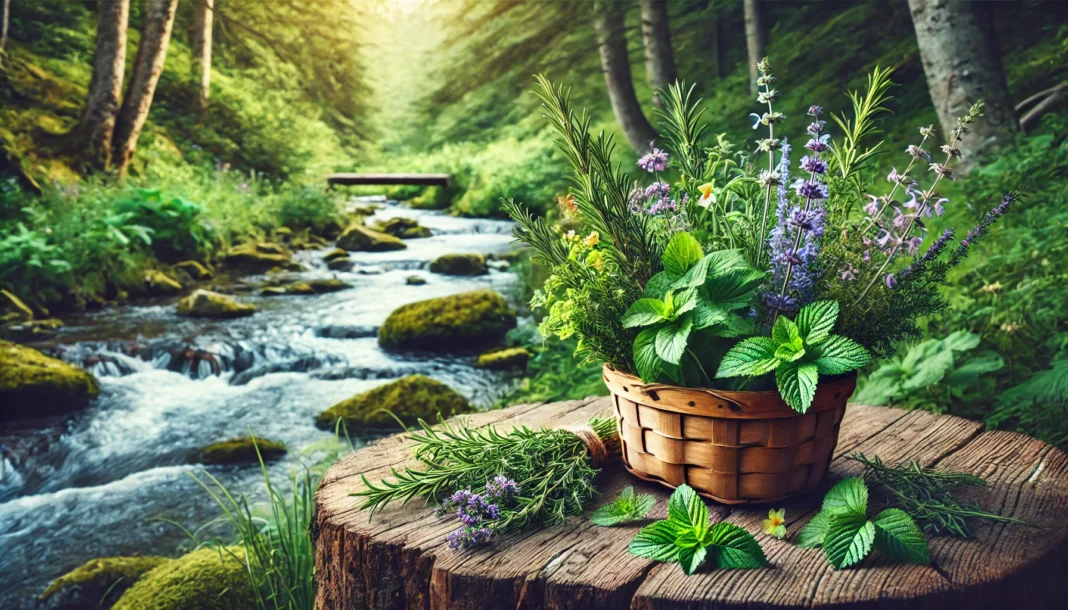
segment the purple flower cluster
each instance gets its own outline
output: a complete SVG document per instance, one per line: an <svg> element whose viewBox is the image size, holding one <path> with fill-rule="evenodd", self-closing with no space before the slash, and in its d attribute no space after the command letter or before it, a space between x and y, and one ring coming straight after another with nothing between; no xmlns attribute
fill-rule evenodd
<svg viewBox="0 0 1068 610"><path fill-rule="evenodd" d="M469 548L489 543L495 532L494 522L501 518L501 505L506 504L520 492L519 486L512 480L498 474L485 485L484 493L473 493L470 489L458 490L441 502L437 512L438 516L454 512L462 525L446 537L452 549Z"/></svg>
<svg viewBox="0 0 1068 610"><path fill-rule="evenodd" d="M979 223L972 228L958 246L951 257L957 262L967 256L970 247L976 239L985 234L994 223L1002 216L1009 211L1011 207L1019 198L1019 194L1015 192L1010 192L1005 195L999 205L993 208L981 219Z"/></svg>
<svg viewBox="0 0 1068 610"><path fill-rule="evenodd" d="M936 259L947 246L949 242L953 239L955 232L953 228L949 228L933 243L921 257L917 259L907 268L901 273L901 277L905 278L916 273L922 273L928 264Z"/></svg>
<svg viewBox="0 0 1068 610"><path fill-rule="evenodd" d="M668 165L669 157L667 152L655 147L655 143L650 142L651 151L639 159L638 164L641 168L651 173L665 171Z"/></svg>

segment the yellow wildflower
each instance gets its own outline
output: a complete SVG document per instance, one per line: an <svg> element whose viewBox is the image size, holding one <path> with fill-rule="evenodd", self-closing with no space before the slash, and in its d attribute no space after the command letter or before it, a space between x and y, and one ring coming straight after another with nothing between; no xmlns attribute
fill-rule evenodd
<svg viewBox="0 0 1068 610"><path fill-rule="evenodd" d="M713 201L712 191L714 187L714 183L706 183L699 186L698 189L702 195L697 204L701 207L707 208Z"/></svg>
<svg viewBox="0 0 1068 610"><path fill-rule="evenodd" d="M777 510L773 509L769 510L768 518L763 520L762 523L765 533L778 539L782 539L786 535L787 531L785 525L785 508Z"/></svg>

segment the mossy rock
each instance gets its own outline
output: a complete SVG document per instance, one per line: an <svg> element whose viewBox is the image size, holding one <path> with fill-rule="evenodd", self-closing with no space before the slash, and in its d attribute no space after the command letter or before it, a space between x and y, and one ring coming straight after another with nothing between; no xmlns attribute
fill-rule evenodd
<svg viewBox="0 0 1068 610"><path fill-rule="evenodd" d="M411 275L406 278L406 284L416 286L424 285L428 282L424 277L417 275Z"/></svg>
<svg viewBox="0 0 1068 610"><path fill-rule="evenodd" d="M488 352L481 354L478 358L476 364L478 368L493 370L505 370L515 368L521 368L525 367L532 353L527 348L519 347Z"/></svg>
<svg viewBox="0 0 1068 610"><path fill-rule="evenodd" d="M0 326L0 339L25 343L42 340L54 336L63 325L62 320L51 318L40 320L31 320L20 322L11 322Z"/></svg>
<svg viewBox="0 0 1068 610"><path fill-rule="evenodd" d="M228 296L207 290L200 289L179 301L178 306L178 313L185 316L223 319L241 317L251 315L258 309L253 305L240 303Z"/></svg>
<svg viewBox="0 0 1068 610"><path fill-rule="evenodd" d="M99 394L98 382L89 373L31 348L7 342L0 342L0 420L20 417L65 414L85 407L91 399Z"/></svg>
<svg viewBox="0 0 1068 610"><path fill-rule="evenodd" d="M145 287L150 295L157 296L172 295L180 293L182 289L181 285L177 280L158 270L150 270L145 273L144 278Z"/></svg>
<svg viewBox="0 0 1068 610"><path fill-rule="evenodd" d="M407 426L415 425L421 419L430 422L435 421L438 414L446 418L471 411L471 407L465 398L447 385L423 375L410 375L357 395L333 406L316 417L316 426L330 430L340 418L349 428L370 427L397 427L396 419L383 411L388 411Z"/></svg>
<svg viewBox="0 0 1068 610"><path fill-rule="evenodd" d="M447 275L464 276L471 276L484 275L488 273L485 256L477 254L447 254L439 257L430 263L430 272Z"/></svg>
<svg viewBox="0 0 1068 610"><path fill-rule="evenodd" d="M272 286L263 288L260 293L264 296L297 295L306 295L321 294L339 291L352 287L352 285L337 279L320 279L295 282L282 286Z"/></svg>
<svg viewBox="0 0 1068 610"><path fill-rule="evenodd" d="M358 222L350 225L337 239L336 247L351 251L369 251L374 252L400 250L407 248L406 244L399 238L367 228Z"/></svg>
<svg viewBox="0 0 1068 610"><path fill-rule="evenodd" d="M298 282L287 286L269 286L262 288L260 292L261 296L282 296L298 294L312 294L311 288L306 284Z"/></svg>
<svg viewBox="0 0 1068 610"><path fill-rule="evenodd" d="M350 258L347 257L343 258L336 258L327 262L327 268L333 271L338 271L347 272L352 270L355 264Z"/></svg>
<svg viewBox="0 0 1068 610"><path fill-rule="evenodd" d="M203 448L195 454L195 462L208 465L258 464L257 447L265 462L279 459L287 453L287 448L283 443L267 439L245 437L214 443Z"/></svg>
<svg viewBox="0 0 1068 610"><path fill-rule="evenodd" d="M12 293L6 290L0 290L0 322L28 321L34 318L33 311L20 299Z"/></svg>
<svg viewBox="0 0 1068 610"><path fill-rule="evenodd" d="M173 265L174 269L182 271L189 275L193 279L199 281L210 279L212 275L211 271L200 262L193 260L186 260Z"/></svg>
<svg viewBox="0 0 1068 610"><path fill-rule="evenodd" d="M422 226L414 219L400 217L397 217L377 222L375 226L376 230L396 237L410 239L431 237L431 230Z"/></svg>
<svg viewBox="0 0 1068 610"><path fill-rule="evenodd" d="M500 341L508 331L516 326L516 313L509 309L503 297L493 289L484 289L411 303L400 307L392 312L381 327L378 337L379 345L385 349L453 349L458 346L471 347L491 345Z"/></svg>
<svg viewBox="0 0 1068 610"><path fill-rule="evenodd" d="M293 235L293 231L291 228L283 226L284 227L279 227L274 230L274 235L283 239L288 239Z"/></svg>
<svg viewBox="0 0 1068 610"><path fill-rule="evenodd" d="M255 250L264 254L272 254L286 256L290 256L291 252L284 246L280 244L269 242L257 242L255 245Z"/></svg>
<svg viewBox="0 0 1068 610"><path fill-rule="evenodd" d="M266 252L260 249L261 244L244 244L231 249L224 254L222 260L227 267L250 273L261 273L275 267L284 268L290 268L294 266L291 260L291 255L279 246L280 251Z"/></svg>
<svg viewBox="0 0 1068 610"><path fill-rule="evenodd" d="M328 262L339 259L347 259L349 255L347 251L343 249L339 248L335 248L322 257L322 261Z"/></svg>
<svg viewBox="0 0 1068 610"><path fill-rule="evenodd" d="M131 557L110 557L94 559L53 581L39 597L40 607L58 610L86 610L111 607L123 594L146 573L172 560L166 557L146 556L135 556Z"/></svg>
<svg viewBox="0 0 1068 610"><path fill-rule="evenodd" d="M220 550L208 548L198 550L163 564L151 570L126 591L114 606L112 610L255 610L255 596L245 566L245 552L243 547L235 546Z"/></svg>

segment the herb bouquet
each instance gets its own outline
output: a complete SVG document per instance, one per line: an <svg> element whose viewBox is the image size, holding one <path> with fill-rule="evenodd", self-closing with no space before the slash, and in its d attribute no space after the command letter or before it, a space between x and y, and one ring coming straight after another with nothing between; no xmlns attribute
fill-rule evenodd
<svg viewBox="0 0 1068 610"><path fill-rule="evenodd" d="M505 207L517 224L515 236L535 250L535 260L552 273L532 303L547 312L539 328L545 336L578 337L578 357L604 362L605 380L615 399L624 463L638 477L676 487L685 483L710 498L729 503L773 500L816 487L826 473L847 399L855 389L855 372L898 341L919 335L916 319L945 307L938 288L975 242L1014 203L1016 194L1009 194L954 245L954 230L928 237L925 223L950 203L937 192L942 181L955 179L953 164L962 157L957 145L981 115L981 102L974 105L944 142L937 162L928 150L938 139L932 127L920 128L920 141L907 149L905 171L892 170L885 184L872 178L874 158L885 150L874 122L889 98L889 71L875 69L864 92L851 93L852 113L832 117L833 130L820 106L811 106L801 159L793 162L793 145L782 135L775 82L766 59L759 65L760 113L751 114L754 130L763 130L753 153L737 151L721 136L708 147L702 113L690 90L677 83L663 94L662 130L673 154L655 147L637 162L645 178L634 178L613 161L612 137L591 133L589 117L572 109L567 91L539 77L536 90L574 172L572 193L560 202L570 230L565 233L511 201Z"/></svg>

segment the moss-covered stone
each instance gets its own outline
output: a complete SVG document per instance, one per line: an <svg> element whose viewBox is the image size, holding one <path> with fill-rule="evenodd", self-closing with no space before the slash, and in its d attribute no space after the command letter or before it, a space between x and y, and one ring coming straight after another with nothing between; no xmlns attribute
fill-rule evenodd
<svg viewBox="0 0 1068 610"><path fill-rule="evenodd" d="M178 302L178 313L185 316L226 319L251 315L258 309L253 305L240 303L228 296L207 290L199 289Z"/></svg>
<svg viewBox="0 0 1068 610"><path fill-rule="evenodd" d="M0 290L0 322L26 321L34 318L33 311L26 305L14 294L6 290Z"/></svg>
<svg viewBox="0 0 1068 610"><path fill-rule="evenodd" d="M40 605L44 608L62 610L109 608L135 583L146 573L172 560L166 557L144 556L132 557L110 557L94 559L53 581L39 597Z"/></svg>
<svg viewBox="0 0 1068 610"><path fill-rule="evenodd" d="M86 406L92 398L99 394L99 387L95 379L87 372L54 358L49 357L34 349L7 342L0 342L0 420L18 417L43 416L68 413Z"/></svg>
<svg viewBox="0 0 1068 610"><path fill-rule="evenodd" d="M436 273L448 275L471 276L484 275L488 273L485 257L478 254L445 254L431 262L430 271Z"/></svg>
<svg viewBox="0 0 1068 610"><path fill-rule="evenodd" d="M338 403L316 417L316 426L329 430L339 418L344 421L347 427L397 427L397 419L382 411L388 411L407 426L414 425L421 419L433 422L439 413L446 418L471 411L468 401L447 385L423 375L411 375L383 385Z"/></svg>
<svg viewBox="0 0 1068 610"><path fill-rule="evenodd" d="M252 610L256 609L254 592L244 566L245 554L243 547L228 547L221 550L206 548L198 550L159 566L144 574L140 580L127 590L115 605L112 610Z"/></svg>
<svg viewBox="0 0 1068 610"><path fill-rule="evenodd" d="M11 341L26 343L41 340L55 335L59 328L63 326L62 320L54 318L39 320L30 320L19 322L10 322L0 326L0 339L5 339Z"/></svg>
<svg viewBox="0 0 1068 610"><path fill-rule="evenodd" d="M493 351L481 354L477 359L476 366L480 368L492 370L504 370L525 367L531 355L530 351L525 348L520 347Z"/></svg>
<svg viewBox="0 0 1068 610"><path fill-rule="evenodd" d="M497 342L516 325L515 311L510 310L500 294L490 289L483 289L474 291L411 303L394 310L381 327L378 337L379 345L385 349L454 349L489 345Z"/></svg>
<svg viewBox="0 0 1068 610"><path fill-rule="evenodd" d="M335 248L323 256L322 260L329 262L333 260L340 259L348 258L348 253L346 250L339 248Z"/></svg>
<svg viewBox="0 0 1068 610"><path fill-rule="evenodd" d="M274 267L288 268L292 267L291 255L279 245L274 251L265 251L260 247L264 245L266 250L272 250L271 246L278 246L275 244L244 244L228 250L221 259L227 267L250 273L261 273Z"/></svg>
<svg viewBox="0 0 1068 610"><path fill-rule="evenodd" d="M245 437L214 443L203 448L195 454L195 460L199 463L209 465L249 464L258 463L257 446L265 462L278 459L287 453L287 448L283 443L267 439Z"/></svg>
<svg viewBox="0 0 1068 610"><path fill-rule="evenodd" d="M347 257L343 258L336 258L327 262L327 268L333 271L340 271L347 272L352 270L354 266L354 261Z"/></svg>
<svg viewBox="0 0 1068 610"><path fill-rule="evenodd" d="M291 254L289 250L283 245L271 242L257 242L255 245L255 250L264 254L272 254L286 256Z"/></svg>
<svg viewBox="0 0 1068 610"><path fill-rule="evenodd" d="M274 234L278 237L282 239L286 239L290 238L293 234L293 230L291 228L283 226L275 229Z"/></svg>
<svg viewBox="0 0 1068 610"><path fill-rule="evenodd" d="M406 278L406 284L417 286L424 285L428 282L424 277L417 275L411 275Z"/></svg>
<svg viewBox="0 0 1068 610"><path fill-rule="evenodd" d="M358 222L354 222L337 239L337 247L350 251L370 251L374 252L398 250L407 248L406 244L399 238L367 228Z"/></svg>
<svg viewBox="0 0 1068 610"><path fill-rule="evenodd" d="M266 296L297 295L307 295L329 293L351 288L352 285L337 279L320 279L295 282L281 286L272 286L266 287L261 290L261 295Z"/></svg>
<svg viewBox="0 0 1068 610"><path fill-rule="evenodd" d="M199 281L210 279L212 275L211 271L200 262L193 260L185 260L174 265L174 269L182 271L189 275L193 279Z"/></svg>
<svg viewBox="0 0 1068 610"><path fill-rule="evenodd" d="M158 270L150 270L145 273L144 278L145 287L149 294L156 296L174 295L180 293L182 289L181 285L177 280Z"/></svg>
<svg viewBox="0 0 1068 610"><path fill-rule="evenodd" d="M396 237L409 239L431 237L431 230L422 226L416 220L402 217L397 217L377 222L375 226L376 230Z"/></svg>

